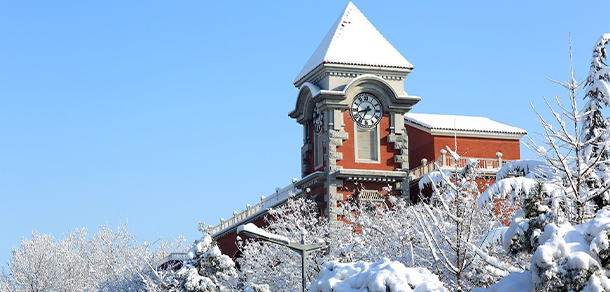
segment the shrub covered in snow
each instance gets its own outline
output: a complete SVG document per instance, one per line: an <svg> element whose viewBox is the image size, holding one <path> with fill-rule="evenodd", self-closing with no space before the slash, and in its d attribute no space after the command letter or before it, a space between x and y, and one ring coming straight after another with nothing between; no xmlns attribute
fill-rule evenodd
<svg viewBox="0 0 610 292"><path fill-rule="evenodd" d="M606 275L610 272L607 268L610 251L608 236L610 229L610 209L605 209L598 212L595 219L582 224L574 225L567 221L560 223L548 223L537 237L531 239L537 241L539 246L535 250L532 259L530 270L524 272L510 274L485 291L493 291L610 291L610 280ZM520 287L516 290L505 290L509 287Z"/></svg>
<svg viewBox="0 0 610 292"><path fill-rule="evenodd" d="M230 257L223 255L210 235L205 234L202 238L196 241L194 245L187 253L189 260L187 260L183 268L177 272L177 276L181 281L180 285L183 292L207 292L228 291L237 276L234 262Z"/></svg>
<svg viewBox="0 0 610 292"><path fill-rule="evenodd" d="M383 259L373 263L363 262L349 263L329 262L325 263L319 274L318 279L312 282L309 292L356 292L360 291L379 292L383 292L434 291L443 292L447 291L438 277L425 268L408 268L399 262Z"/></svg>

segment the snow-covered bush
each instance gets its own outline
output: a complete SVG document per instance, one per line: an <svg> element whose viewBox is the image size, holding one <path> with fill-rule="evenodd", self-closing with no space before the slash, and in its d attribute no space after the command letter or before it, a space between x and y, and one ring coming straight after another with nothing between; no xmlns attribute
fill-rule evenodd
<svg viewBox="0 0 610 292"><path fill-rule="evenodd" d="M610 228L610 209L605 209L598 212L595 219L582 224L574 225L567 221L560 223L548 223L537 239L539 245L533 254L530 270L518 273L514 273L504 278L487 290L479 289L474 291L509 291L507 287L520 287L512 291L610 291L610 281L607 277L608 271L607 267L610 250L608 235Z"/></svg>
<svg viewBox="0 0 610 292"><path fill-rule="evenodd" d="M204 234L202 238L195 241L194 246L186 253L189 259L185 262L183 267L177 272L177 276L180 281L180 286L183 292L215 292L230 291L230 288L234 286L237 275L235 268L235 264L231 258L222 254L214 240L208 234Z"/></svg>
<svg viewBox="0 0 610 292"><path fill-rule="evenodd" d="M373 263L364 262L348 263L341 263L334 261L325 263L317 279L313 281L309 289L310 292L355 292L359 291L382 292L400 292L417 291L419 292L430 291L446 292L447 290L439 280L437 275L435 275L425 268L408 268L399 262L382 259Z"/></svg>

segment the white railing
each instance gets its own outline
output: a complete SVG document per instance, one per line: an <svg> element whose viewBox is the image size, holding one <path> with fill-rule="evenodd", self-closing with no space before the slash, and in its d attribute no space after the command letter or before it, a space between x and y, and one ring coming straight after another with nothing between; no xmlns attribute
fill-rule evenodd
<svg viewBox="0 0 610 292"><path fill-rule="evenodd" d="M436 163L441 166L441 158L443 158L439 156L434 160L429 162L428 163L426 159L421 161L424 162L421 166L414 168L409 171L409 174L412 180L418 179L422 177L426 174L435 170L436 170L435 162Z"/></svg>
<svg viewBox="0 0 610 292"><path fill-rule="evenodd" d="M452 157L447 155L445 150L441 150L441 155L432 161L428 162L426 159L422 159L422 165L418 167L414 168L409 171L409 174L412 180L416 180L424 176L424 175L437 169L435 163L444 171L450 171L463 168L467 163L469 159L476 159L479 163L478 167L485 172L496 172L501 168L504 163L510 162L513 160L502 160L502 153L496 153L497 159L489 158L461 157L456 162Z"/></svg>
<svg viewBox="0 0 610 292"><path fill-rule="evenodd" d="M215 226L208 226L208 234L213 235L233 226L237 223L242 221L262 211L275 206L302 192L293 185L298 181L294 178L292 184L289 185L283 188L277 188L276 192L267 197L261 195L261 202L253 206L246 205L246 209L239 212L233 212L233 217L227 220L221 219L221 223Z"/></svg>
<svg viewBox="0 0 610 292"><path fill-rule="evenodd" d="M187 259L188 259L188 257L186 253L180 253L171 253L167 256L159 260L154 263L154 266L158 268L158 267L167 262L172 261L183 261Z"/></svg>

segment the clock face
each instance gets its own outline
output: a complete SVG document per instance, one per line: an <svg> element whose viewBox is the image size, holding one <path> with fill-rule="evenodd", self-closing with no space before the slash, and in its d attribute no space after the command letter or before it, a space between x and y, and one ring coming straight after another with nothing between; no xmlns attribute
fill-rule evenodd
<svg viewBox="0 0 610 292"><path fill-rule="evenodd" d="M313 126L314 130L316 133L320 133L322 129L323 125L323 114L314 104L313 115Z"/></svg>
<svg viewBox="0 0 610 292"><path fill-rule="evenodd" d="M382 106L378 99L373 95L369 93L359 93L354 99L351 105L350 112L352 119L356 122L359 127L366 128L372 128L376 126L381 120L383 115L383 111Z"/></svg>

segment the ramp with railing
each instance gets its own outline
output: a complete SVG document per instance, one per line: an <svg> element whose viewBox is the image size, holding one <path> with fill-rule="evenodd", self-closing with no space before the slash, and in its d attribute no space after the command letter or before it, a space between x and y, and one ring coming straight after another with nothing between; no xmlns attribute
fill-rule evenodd
<svg viewBox="0 0 610 292"><path fill-rule="evenodd" d="M301 193L301 191L295 187L296 179L293 179L293 182L289 185L283 188L277 188L276 192L266 197L261 195L261 202L253 206L246 205L246 209L239 212L234 212L232 217L227 220L222 219L219 225L208 227L208 233L214 237L226 229L235 227L250 218L260 214L266 210L286 201L290 198Z"/></svg>

